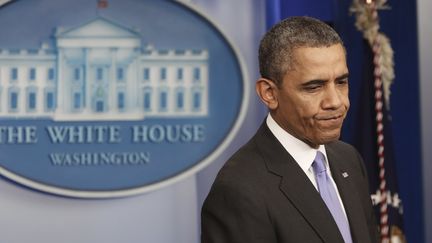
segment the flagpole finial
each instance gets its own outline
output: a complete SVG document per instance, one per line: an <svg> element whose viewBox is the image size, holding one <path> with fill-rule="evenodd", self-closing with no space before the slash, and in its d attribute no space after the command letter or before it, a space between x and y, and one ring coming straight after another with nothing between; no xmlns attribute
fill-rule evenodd
<svg viewBox="0 0 432 243"><path fill-rule="evenodd" d="M368 42L372 48L378 42L380 48L378 51L382 58L377 59L380 67L381 79L383 83L383 87L385 102L387 109L390 109L390 87L393 82L395 74L394 74L393 51L390 44L390 41L380 30L378 10L386 9L390 9L386 4L387 0L353 0L350 10L350 12L355 14L356 18L355 26L362 32L364 37Z"/></svg>
<svg viewBox="0 0 432 243"><path fill-rule="evenodd" d="M97 3L97 8L100 9L104 9L108 7L108 0L98 0Z"/></svg>

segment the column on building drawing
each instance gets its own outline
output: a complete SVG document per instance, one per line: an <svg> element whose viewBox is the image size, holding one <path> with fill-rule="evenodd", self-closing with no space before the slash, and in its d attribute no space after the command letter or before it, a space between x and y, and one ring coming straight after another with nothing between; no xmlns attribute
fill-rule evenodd
<svg viewBox="0 0 432 243"><path fill-rule="evenodd" d="M164 85L163 89L166 95L165 106L166 107L165 112L166 115L174 115L174 107L172 102L173 100L173 95L174 75L174 66L175 68L174 62L170 60L171 61L166 62L165 64L166 72L167 72L166 76L166 80L164 81Z"/></svg>
<svg viewBox="0 0 432 243"><path fill-rule="evenodd" d="M85 91L87 99L86 109L86 113L92 113L94 108L93 109L94 103L94 99L97 82L96 77L97 67L95 61L94 52L95 52L94 48L90 48L88 49L89 55L88 59L89 65L87 70L88 74L88 78L86 81L86 86Z"/></svg>
<svg viewBox="0 0 432 243"><path fill-rule="evenodd" d="M42 115L47 116L51 116L54 104L53 98L53 94L55 87L55 77L54 71L55 57L51 52L50 54L46 48L38 51L39 52L38 57L40 60L40 64L36 68L36 77L38 90L37 91L37 101L36 103L37 109L36 113ZM51 97L48 101L48 94Z"/></svg>
<svg viewBox="0 0 432 243"><path fill-rule="evenodd" d="M45 78L45 74L42 72L46 69L44 65L41 62L41 64L34 67L36 86L36 100L35 109L36 107L35 113L39 115L43 115L44 111L43 107L44 101L43 96L44 98L44 90L47 85L47 82Z"/></svg>
<svg viewBox="0 0 432 243"><path fill-rule="evenodd" d="M183 65L177 65L175 68L174 73L175 77L174 78L175 83L173 86L173 101L174 111L178 114L184 114L184 87L184 69Z"/></svg>
<svg viewBox="0 0 432 243"><path fill-rule="evenodd" d="M11 92L14 87L12 85L11 75L11 71L12 67L8 65L7 66L5 62L4 74L5 80L4 82L5 86L4 88L5 92L5 98L6 102L4 108L5 106L5 110L3 110L7 113L10 111L12 103L11 100Z"/></svg>
<svg viewBox="0 0 432 243"><path fill-rule="evenodd" d="M128 95L126 96L128 111L131 112L142 114L144 113L142 106L141 91L140 85L143 79L141 75L143 71L142 71L140 66L139 59L141 53L139 48L134 48L134 54L133 60L131 64L131 68L130 75L131 79L128 79L126 85L125 90Z"/></svg>
<svg viewBox="0 0 432 243"><path fill-rule="evenodd" d="M4 64L4 59L3 54L4 56L4 51L0 49L0 114L2 114L6 113L8 109L7 104L8 104L7 100L8 94L8 85L6 73L7 72L7 68Z"/></svg>
<svg viewBox="0 0 432 243"><path fill-rule="evenodd" d="M110 72L109 70L110 76L109 74L107 78L112 80L108 80L108 91L109 89L108 97L108 101L107 110L110 114L111 112L115 113L118 113L118 107L117 92L116 92L118 85L118 77L119 73L117 62L117 53L118 49L116 48L111 48L107 51L109 51L110 61L111 62L109 66Z"/></svg>
<svg viewBox="0 0 432 243"><path fill-rule="evenodd" d="M83 81L84 90L83 99L84 97L83 105L85 110L83 111L87 114L91 112L91 84L91 79L92 81L90 69L91 71L90 56L91 49L87 47L83 47L84 58L83 73L84 80Z"/></svg>
<svg viewBox="0 0 432 243"><path fill-rule="evenodd" d="M56 64L56 56L52 54L50 54L50 61L46 71L46 76L47 84L43 91L43 108L46 113L51 117L52 117L53 113L54 113L57 106L57 101L56 101L58 96L56 90L57 92L58 80L58 75L55 68Z"/></svg>
<svg viewBox="0 0 432 243"><path fill-rule="evenodd" d="M182 92L183 84L184 80L183 76L184 74L184 70L183 65L179 64L174 67L174 82L172 92L172 98L173 96L172 103L174 108L174 112L178 114L180 114L184 113L184 95Z"/></svg>
<svg viewBox="0 0 432 243"><path fill-rule="evenodd" d="M158 99L158 111L162 114L169 114L170 109L169 98L169 88L168 83L170 80L168 76L169 74L170 67L171 65L167 62L162 62L160 68L160 72L161 72L160 76L159 89L158 94L159 98Z"/></svg>
<svg viewBox="0 0 432 243"><path fill-rule="evenodd" d="M201 85L201 110L199 113L203 115L206 115L208 112L208 79L209 81L208 72L208 66L204 63L200 63L201 81L200 79Z"/></svg>
<svg viewBox="0 0 432 243"><path fill-rule="evenodd" d="M65 104L64 100L69 97L66 93L66 92L70 92L70 89L66 90L65 87L65 83L71 79L67 78L67 80L65 74L64 70L64 62L63 58L64 56L63 52L63 48L58 48L56 64L57 74L57 90L56 94L57 102L56 114L62 114L66 111L64 106Z"/></svg>
<svg viewBox="0 0 432 243"><path fill-rule="evenodd" d="M70 52L69 48L59 48L59 53L60 65L59 69L62 74L59 78L59 92L58 96L59 104L59 114L62 115L69 113L74 110L75 106L75 99L76 85L78 82L77 78L79 78L79 71L78 66L71 63L70 57L68 57L67 53Z"/></svg>
<svg viewBox="0 0 432 243"><path fill-rule="evenodd" d="M22 85L23 68L17 67L17 73L18 73L16 81L14 81L15 83L12 88L16 88L16 90L18 94L17 110L16 110L18 114L22 112L24 108L24 91Z"/></svg>
<svg viewBox="0 0 432 243"><path fill-rule="evenodd" d="M25 70L24 79L25 85L27 86L25 89L25 106L24 113L30 114L34 114L37 109L37 96L38 90L37 85L37 81L35 65L36 64L33 60L33 62L28 63L27 70Z"/></svg>
<svg viewBox="0 0 432 243"><path fill-rule="evenodd" d="M10 101L9 103L10 77L9 73L10 67L6 66L7 61L2 58L2 63L1 61L2 66L0 68L0 74L1 94L2 94L1 101L1 108L0 112L3 113L7 113L9 109ZM5 52L6 51L2 51L3 56Z"/></svg>
<svg viewBox="0 0 432 243"><path fill-rule="evenodd" d="M139 59L138 76L139 83L137 104L147 117L151 114L154 109L153 107L155 102L155 96L152 91L152 86L154 87L153 83L156 78L156 70L150 64L149 58L151 51L144 50L142 54Z"/></svg>
<svg viewBox="0 0 432 243"><path fill-rule="evenodd" d="M27 81L25 81L29 83L26 94L26 112L30 113L31 114L41 114L41 93L42 95L41 89L43 89L44 85L40 79L40 72L42 68L41 63L38 62L38 60L33 60L33 61L29 66L28 71L26 74Z"/></svg>
<svg viewBox="0 0 432 243"><path fill-rule="evenodd" d="M3 68L1 63L2 51L0 48L0 114L2 114L3 113L5 109L4 107L5 103L4 96L4 90L5 84L4 86Z"/></svg>

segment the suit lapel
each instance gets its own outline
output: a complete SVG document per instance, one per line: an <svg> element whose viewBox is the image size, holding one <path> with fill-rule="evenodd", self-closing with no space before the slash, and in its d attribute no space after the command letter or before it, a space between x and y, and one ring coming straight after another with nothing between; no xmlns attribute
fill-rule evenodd
<svg viewBox="0 0 432 243"><path fill-rule="evenodd" d="M354 173L358 173L359 172L350 171L348 168L347 163L349 163L348 159L339 153L337 153L331 145L330 146L326 146L326 150L333 178L337 186L349 221L353 242L370 242L368 229L366 223L365 225L366 220L363 209L361 205L361 201L354 184L353 177Z"/></svg>
<svg viewBox="0 0 432 243"><path fill-rule="evenodd" d="M337 226L325 204L317 191L303 171L288 152L284 149L265 124L263 124L257 134L256 141L266 163L268 170L272 173L281 177L280 190L292 204L296 207L299 212L315 231L324 242L332 243L343 242L342 237L338 230Z"/></svg>

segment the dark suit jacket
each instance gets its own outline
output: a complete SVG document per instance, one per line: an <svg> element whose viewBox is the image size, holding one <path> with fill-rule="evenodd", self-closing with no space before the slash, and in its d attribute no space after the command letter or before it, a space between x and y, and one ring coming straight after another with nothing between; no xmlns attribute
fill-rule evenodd
<svg viewBox="0 0 432 243"><path fill-rule="evenodd" d="M201 215L202 223L202 231L201 235L202 243L312 243L316 242L335 243L344 241L331 214L318 192L303 171L275 137L264 123L251 140L231 157L219 173L203 206ZM378 242L378 230L373 213L368 187L367 177L362 160L357 151L350 145L338 141L326 145L326 151L333 177L337 185L349 220L353 242L362 243ZM349 176L343 177L344 172Z"/></svg>

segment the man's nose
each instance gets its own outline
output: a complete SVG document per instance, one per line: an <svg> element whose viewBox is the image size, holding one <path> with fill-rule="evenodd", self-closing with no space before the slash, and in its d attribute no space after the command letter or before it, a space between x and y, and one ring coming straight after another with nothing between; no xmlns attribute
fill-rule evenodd
<svg viewBox="0 0 432 243"><path fill-rule="evenodd" d="M338 89L337 89L336 85L334 85L332 84L327 87L323 95L322 106L323 109L337 109L342 105L343 101L343 96L342 92Z"/></svg>

